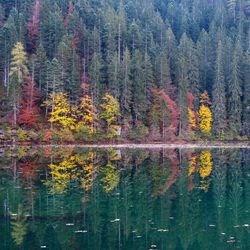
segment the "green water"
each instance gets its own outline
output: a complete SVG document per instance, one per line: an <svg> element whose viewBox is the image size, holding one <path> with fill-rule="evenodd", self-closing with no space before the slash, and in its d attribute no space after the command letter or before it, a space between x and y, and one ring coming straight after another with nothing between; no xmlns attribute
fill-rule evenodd
<svg viewBox="0 0 250 250"><path fill-rule="evenodd" d="M30 148L3 149L0 156L0 249L92 249L131 249L188 249L192 250L201 249L250 249L250 150L244 149L183 150L174 149L156 149L152 150L142 149L102 150L73 148Z"/></svg>

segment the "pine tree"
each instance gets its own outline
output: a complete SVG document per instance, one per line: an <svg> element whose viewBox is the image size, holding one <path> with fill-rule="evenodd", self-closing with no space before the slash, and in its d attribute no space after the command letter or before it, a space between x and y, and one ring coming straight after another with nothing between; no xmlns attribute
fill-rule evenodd
<svg viewBox="0 0 250 250"><path fill-rule="evenodd" d="M238 40L235 47L231 64L231 72L230 76L228 89L229 93L228 105L229 105L228 109L229 113L229 125L234 134L238 135L241 133L242 123L242 104L241 100L242 96L242 80L241 63L243 58L241 45L239 40Z"/></svg>
<svg viewBox="0 0 250 250"><path fill-rule="evenodd" d="M247 49L245 53L244 60L244 64L243 68L244 74L243 96L243 129L244 135L250 135L250 92L248 91L250 88L250 80L249 82L250 76L250 33L249 31L248 38L248 42Z"/></svg>
<svg viewBox="0 0 250 250"><path fill-rule="evenodd" d="M197 42L198 58L198 64L200 80L200 89L209 89L210 87L209 85L212 81L213 71L211 55L211 49L210 45L211 39L208 33L204 30L203 29Z"/></svg>
<svg viewBox="0 0 250 250"><path fill-rule="evenodd" d="M139 50L136 50L132 56L131 62L130 79L132 83L132 114L134 121L140 120L141 119L145 116L146 112L147 102L144 83L143 78L143 59L142 55Z"/></svg>
<svg viewBox="0 0 250 250"><path fill-rule="evenodd" d="M128 49L129 48L126 48L123 55L123 59L121 64L122 70L120 82L121 94L120 98L121 110L123 114L128 114L130 113L132 93L132 83L130 79L131 62L130 53Z"/></svg>
<svg viewBox="0 0 250 250"><path fill-rule="evenodd" d="M35 71L34 77L35 81L38 85L41 92L42 92L43 96L45 96L46 90L46 64L47 58L46 53L44 49L42 44L40 43L35 54L33 54L35 66L34 72Z"/></svg>
<svg viewBox="0 0 250 250"><path fill-rule="evenodd" d="M92 56L90 63L88 72L90 81L90 86L91 92L93 96L93 100L95 104L98 104L104 91L103 88L102 82L103 78L102 74L103 64L101 56L102 55L98 53L94 53Z"/></svg>
<svg viewBox="0 0 250 250"><path fill-rule="evenodd" d="M215 73L215 77L214 82L212 95L213 97L212 103L213 117L214 122L213 123L214 132L215 130L216 134L220 134L223 133L226 128L227 121L226 118L227 118L226 111L226 104L225 79L223 69L223 63L222 59L223 54L222 47L222 43L223 42L219 41L218 46L216 53Z"/></svg>
<svg viewBox="0 0 250 250"><path fill-rule="evenodd" d="M179 134L182 135L183 131L187 129L188 125L188 112L187 107L188 109L187 103L188 83L188 73L189 67L188 62L189 56L188 51L189 53L190 42L186 34L184 33L181 38L179 48L178 59L178 105L180 108L180 119L179 130Z"/></svg>
<svg viewBox="0 0 250 250"><path fill-rule="evenodd" d="M171 82L172 82L171 78L169 61L168 60L166 52L165 54L163 49L161 51L156 59L156 73L157 85L161 88L166 90L168 89Z"/></svg>

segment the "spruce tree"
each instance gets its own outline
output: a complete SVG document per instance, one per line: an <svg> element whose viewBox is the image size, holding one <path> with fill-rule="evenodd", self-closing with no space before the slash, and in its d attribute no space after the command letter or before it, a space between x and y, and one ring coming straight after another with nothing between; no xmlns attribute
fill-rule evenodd
<svg viewBox="0 0 250 250"><path fill-rule="evenodd" d="M243 57L242 54L242 50L240 42L238 38L233 54L233 56L231 64L231 72L229 82L228 91L229 97L228 102L229 120L229 124L232 131L237 135L241 133L242 121L242 104L241 100L242 96L242 78L241 65Z"/></svg>
<svg viewBox="0 0 250 250"><path fill-rule="evenodd" d="M226 128L227 121L226 108L226 98L225 83L225 79L223 69L223 54L222 43L223 42L219 41L218 46L216 53L215 73L215 77L214 82L212 94L213 99L212 100L212 108L214 120L213 124L213 128L216 134L220 134L223 133Z"/></svg>

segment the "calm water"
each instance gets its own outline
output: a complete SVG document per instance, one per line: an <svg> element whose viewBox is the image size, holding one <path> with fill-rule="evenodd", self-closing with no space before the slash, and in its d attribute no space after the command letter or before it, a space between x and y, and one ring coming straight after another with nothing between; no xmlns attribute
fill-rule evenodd
<svg viewBox="0 0 250 250"><path fill-rule="evenodd" d="M143 149L101 150L72 149L66 148L20 148L1 151L0 159L0 249L87 249L91 250L100 249L108 250L112 249L188 249L192 250L201 249L250 249L250 150L245 149L181 150L176 149L152 150Z"/></svg>

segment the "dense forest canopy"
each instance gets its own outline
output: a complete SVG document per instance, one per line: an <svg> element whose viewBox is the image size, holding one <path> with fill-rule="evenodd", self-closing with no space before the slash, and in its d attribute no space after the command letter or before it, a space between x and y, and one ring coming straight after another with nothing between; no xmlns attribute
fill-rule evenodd
<svg viewBox="0 0 250 250"><path fill-rule="evenodd" d="M154 137L154 128L164 137L170 134L182 136L198 133L217 136L221 138L243 136L250 136L250 0L119 0L12 0L8 1L0 0L0 87L1 123L6 124L36 127L38 122L46 127L47 116L51 123L59 122L61 126L76 129L70 122L78 120L77 115L65 121L62 117L52 117L57 115L55 109L65 108L71 114L77 106L82 115L81 126L89 126L91 131L98 126L116 130L115 120L121 124L124 131L134 129L134 134L146 133L148 127ZM55 100L60 97L64 98L64 106L56 106ZM116 103L116 99L119 103L120 109L110 110L111 102ZM102 119L101 125L93 125L97 119Z"/></svg>

